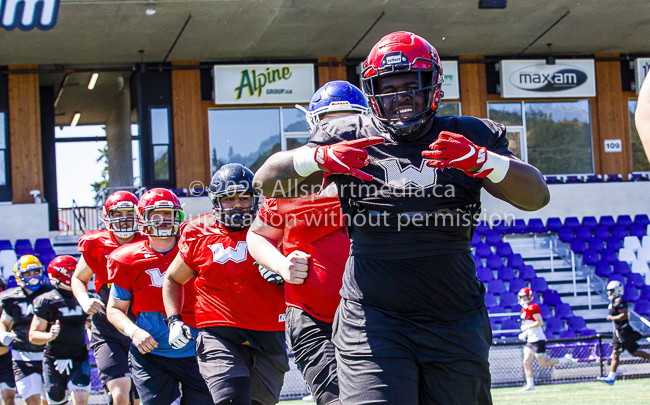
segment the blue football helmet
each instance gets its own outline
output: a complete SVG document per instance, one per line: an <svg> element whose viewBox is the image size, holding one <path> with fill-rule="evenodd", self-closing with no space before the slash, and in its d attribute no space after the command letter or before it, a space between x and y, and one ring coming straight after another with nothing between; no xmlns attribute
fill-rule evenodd
<svg viewBox="0 0 650 405"><path fill-rule="evenodd" d="M305 112L307 120L311 130L313 130L324 114L339 112L357 112L363 114L370 114L370 109L366 97L360 89L346 81L332 81L327 83L314 93L307 109L299 105L295 106Z"/></svg>
<svg viewBox="0 0 650 405"><path fill-rule="evenodd" d="M223 166L215 172L211 180L208 191L208 195L212 202L217 221L227 228L235 230L240 230L248 228L252 223L257 213L259 206L261 194L253 187L253 179L254 175L252 171L243 165L238 163L230 163ZM221 201L222 197L232 197L242 193L250 193L252 196L252 203L250 207L232 208L223 208Z"/></svg>
<svg viewBox="0 0 650 405"><path fill-rule="evenodd" d="M34 255L23 255L16 263L14 267L14 276L17 284L21 287L31 291L37 291L44 283L45 285L47 276L41 263ZM25 276L26 272L39 271L36 275Z"/></svg>

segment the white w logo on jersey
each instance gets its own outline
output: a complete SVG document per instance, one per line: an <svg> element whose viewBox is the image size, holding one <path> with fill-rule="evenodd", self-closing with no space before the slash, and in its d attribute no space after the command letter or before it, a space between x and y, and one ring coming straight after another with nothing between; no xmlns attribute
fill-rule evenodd
<svg viewBox="0 0 650 405"><path fill-rule="evenodd" d="M385 173L385 181L390 185L397 188L402 188L408 185L411 185L426 189L437 184L437 173L436 169L425 165L426 160L422 160L418 169L410 163L403 169L398 159L394 158L390 158L384 160L376 161L383 169Z"/></svg>
<svg viewBox="0 0 650 405"><path fill-rule="evenodd" d="M76 316L81 316L83 312L81 307L78 305L73 309L71 309L67 307L62 307L58 309L61 313L63 317Z"/></svg>
<svg viewBox="0 0 650 405"><path fill-rule="evenodd" d="M162 274L158 268L154 268L154 269L147 270L146 273L150 276L151 280L151 286L162 288L163 285L164 273L163 271Z"/></svg>
<svg viewBox="0 0 650 405"><path fill-rule="evenodd" d="M21 312L23 316L27 316L34 313L33 310L33 306L34 305L23 302L18 303L18 304L21 310Z"/></svg>
<svg viewBox="0 0 650 405"><path fill-rule="evenodd" d="M241 241L237 243L236 248L229 247L224 250L223 244L220 243L212 245L207 245L213 253L213 261L216 263L223 264L230 260L236 263L240 263L247 260L247 242Z"/></svg>

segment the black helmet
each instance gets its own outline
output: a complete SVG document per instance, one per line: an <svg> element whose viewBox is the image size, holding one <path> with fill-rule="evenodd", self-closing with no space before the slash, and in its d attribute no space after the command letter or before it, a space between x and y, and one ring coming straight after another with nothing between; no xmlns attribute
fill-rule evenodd
<svg viewBox="0 0 650 405"><path fill-rule="evenodd" d="M251 170L239 163L230 163L223 166L214 173L209 186L208 195L212 202L217 221L227 228L238 230L248 228L252 223L257 213L259 206L260 194L253 188L253 179L254 175ZM252 194L252 203L250 207L234 208L224 209L221 204L221 197L231 197L242 193L248 193Z"/></svg>

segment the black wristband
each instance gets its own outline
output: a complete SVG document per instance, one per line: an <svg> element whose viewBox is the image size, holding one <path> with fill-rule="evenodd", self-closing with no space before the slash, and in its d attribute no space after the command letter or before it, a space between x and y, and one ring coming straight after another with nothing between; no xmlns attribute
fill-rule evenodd
<svg viewBox="0 0 650 405"><path fill-rule="evenodd" d="M181 315L177 314L167 317L165 321L168 327L173 323L177 321L183 322L182 317Z"/></svg>

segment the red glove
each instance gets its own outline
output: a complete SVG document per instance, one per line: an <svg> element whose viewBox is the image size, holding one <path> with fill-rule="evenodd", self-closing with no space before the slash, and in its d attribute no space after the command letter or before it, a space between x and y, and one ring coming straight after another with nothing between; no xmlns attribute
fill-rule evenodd
<svg viewBox="0 0 650 405"><path fill-rule="evenodd" d="M475 177L486 177L489 173L486 171L467 173L468 170L482 166L487 160L487 151L485 147L479 147L470 141L462 135L446 131L442 131L435 142L430 145L431 150L422 151L423 158L432 160L426 162L427 166L443 169L449 167L456 168L464 171L469 175Z"/></svg>
<svg viewBox="0 0 650 405"><path fill-rule="evenodd" d="M368 165L368 152L362 148L385 142L385 139L381 137L370 137L348 141L343 141L331 145L317 146L314 158L320 169L327 172L352 175L362 180L370 181L374 177L357 169Z"/></svg>

